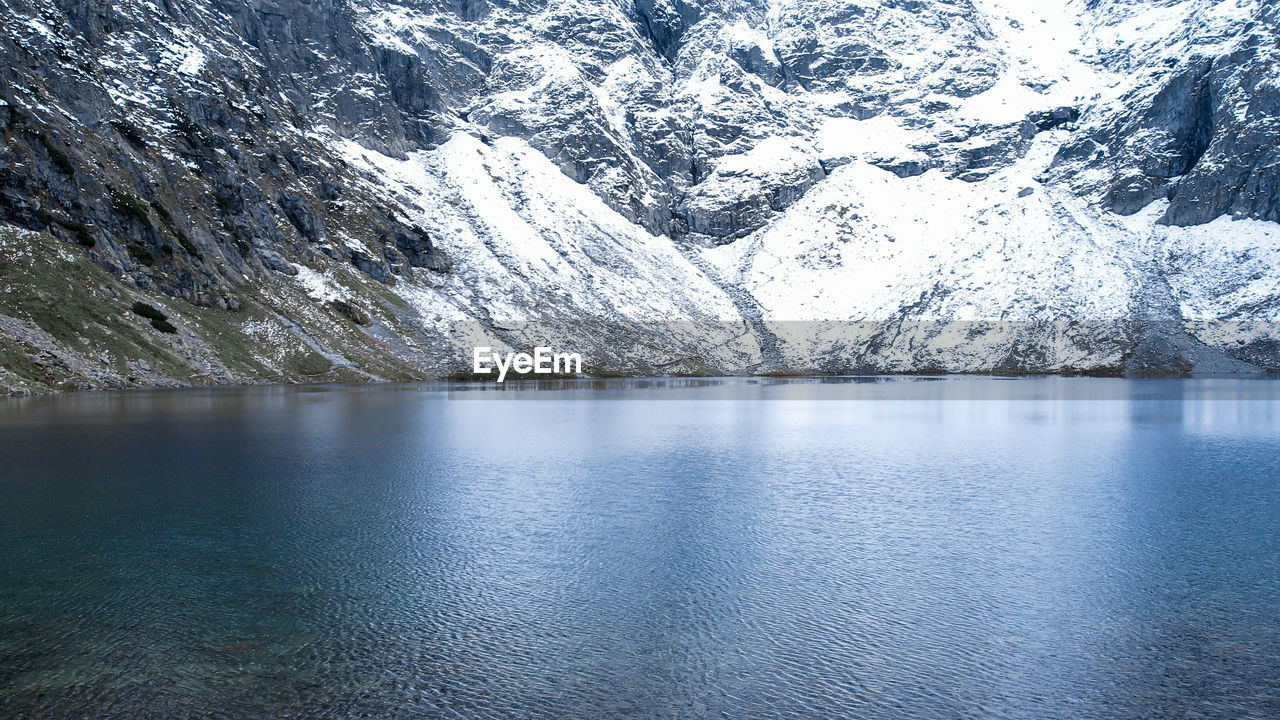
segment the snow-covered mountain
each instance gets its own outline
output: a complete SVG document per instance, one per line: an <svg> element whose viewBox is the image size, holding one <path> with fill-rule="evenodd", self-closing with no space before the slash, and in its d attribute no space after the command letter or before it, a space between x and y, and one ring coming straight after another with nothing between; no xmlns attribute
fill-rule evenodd
<svg viewBox="0 0 1280 720"><path fill-rule="evenodd" d="M0 0L4 150L0 160L0 383L9 390L244 381L406 379L466 371L474 344L523 349L539 343L582 352L592 373L1018 372L1181 373L1280 370L1280 5L1260 0L434 0L394 2L368 0Z"/></svg>

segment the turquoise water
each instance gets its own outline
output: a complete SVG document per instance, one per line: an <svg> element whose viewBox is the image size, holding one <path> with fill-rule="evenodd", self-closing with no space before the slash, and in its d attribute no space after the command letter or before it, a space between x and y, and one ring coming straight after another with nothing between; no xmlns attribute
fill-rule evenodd
<svg viewBox="0 0 1280 720"><path fill-rule="evenodd" d="M1280 383L1269 381L1155 381L973 378L864 381L632 381L550 384L536 390L443 387L261 389L82 395L0 402L0 717L933 718L1280 718Z"/></svg>

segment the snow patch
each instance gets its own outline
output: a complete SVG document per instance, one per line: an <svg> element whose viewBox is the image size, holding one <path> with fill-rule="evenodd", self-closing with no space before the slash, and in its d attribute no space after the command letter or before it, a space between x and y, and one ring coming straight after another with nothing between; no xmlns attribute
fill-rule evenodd
<svg viewBox="0 0 1280 720"><path fill-rule="evenodd" d="M324 303L340 299L342 295L342 289L332 277L332 272L320 273L304 265L292 265L297 271L297 275L293 276L294 280L302 286L308 297L317 302Z"/></svg>

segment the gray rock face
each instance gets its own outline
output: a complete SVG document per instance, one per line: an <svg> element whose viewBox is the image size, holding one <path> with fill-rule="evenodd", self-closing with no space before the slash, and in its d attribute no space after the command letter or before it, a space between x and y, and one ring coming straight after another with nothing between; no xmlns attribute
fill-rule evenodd
<svg viewBox="0 0 1280 720"><path fill-rule="evenodd" d="M1040 131L1049 131L1077 121L1080 116L1079 109L1072 107L1061 107L1050 110L1034 112L1028 115L1028 120Z"/></svg>
<svg viewBox="0 0 1280 720"><path fill-rule="evenodd" d="M318 243L324 240L324 231L323 224L312 210L308 202L301 197L285 192L278 197L277 202L290 222L305 239L313 243Z"/></svg>
<svg viewBox="0 0 1280 720"><path fill-rule="evenodd" d="M796 153L779 164L762 162L760 167L720 165L701 185L707 191L691 196L678 211L692 236L706 236L713 245L730 242L762 226L771 215L786 208L803 196L808 189L825 177L825 173L815 156Z"/></svg>
<svg viewBox="0 0 1280 720"><path fill-rule="evenodd" d="M1088 157L1112 168L1113 178L1105 193L1105 205L1119 214L1133 214L1159 198L1170 200L1162 221L1181 226L1204 224L1224 214L1275 221L1280 219L1276 191L1280 154L1280 93L1273 79L1280 73L1280 57L1275 44L1280 25L1274 4L1259 3L1252 15L1241 16L1213 30L1220 34L1191 43L1191 53L1184 57L1170 56L1162 67L1152 72L1152 83L1137 86L1123 99L1122 112L1094 113L1093 122L1058 155L1061 161ZM1208 41L1233 38L1225 47ZM1091 147L1105 150L1100 154L1090 153Z"/></svg>
<svg viewBox="0 0 1280 720"><path fill-rule="evenodd" d="M447 273L452 268L452 264L444 253L433 245L427 232L419 228L414 228L412 232L395 232L395 246L404 256L411 266L425 268L438 273Z"/></svg>

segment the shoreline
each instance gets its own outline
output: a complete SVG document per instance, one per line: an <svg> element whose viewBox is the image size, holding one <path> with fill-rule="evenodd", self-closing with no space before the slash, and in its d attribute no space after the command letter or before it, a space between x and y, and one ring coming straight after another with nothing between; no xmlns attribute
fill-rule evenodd
<svg viewBox="0 0 1280 720"><path fill-rule="evenodd" d="M423 390L482 390L494 392L544 391L590 389L592 384L620 384L647 382L715 382L726 385L734 382L773 381L779 384L806 381L829 382L876 382L901 380L1105 380L1194 382L1219 380L1250 381L1280 380L1280 372L1236 373L1203 373L1126 375L1121 373L1088 372L917 372L783 373L723 375L626 375L558 377L514 377L500 383L460 374L417 380L306 382L260 382L249 380L234 383L137 385L128 387L56 388L43 392L14 391L0 395L0 400L21 400L48 397L79 397L111 394L146 395L201 391L268 390L280 391Z"/></svg>

